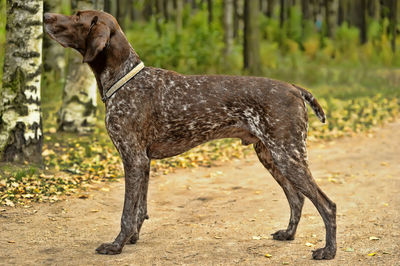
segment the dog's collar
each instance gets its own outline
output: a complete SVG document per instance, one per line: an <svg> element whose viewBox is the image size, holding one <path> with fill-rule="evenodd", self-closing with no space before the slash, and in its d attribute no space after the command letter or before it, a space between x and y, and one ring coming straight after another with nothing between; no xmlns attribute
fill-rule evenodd
<svg viewBox="0 0 400 266"><path fill-rule="evenodd" d="M105 103L107 99L108 99L124 85L137 74L144 68L144 64L145 63L141 62L127 74L115 83L112 87L107 90L102 99L103 102Z"/></svg>

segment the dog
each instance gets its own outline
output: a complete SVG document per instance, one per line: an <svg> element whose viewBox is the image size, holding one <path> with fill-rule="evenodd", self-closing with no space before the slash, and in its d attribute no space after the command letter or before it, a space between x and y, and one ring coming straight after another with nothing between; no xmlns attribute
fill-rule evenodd
<svg viewBox="0 0 400 266"><path fill-rule="evenodd" d="M114 17L104 12L87 10L78 12L70 16L48 13L44 15L45 30L52 38L63 46L75 49L83 56L83 63L89 64L95 76L106 109L105 122L108 133L122 159L125 173L125 194L120 233L113 242L100 245L96 250L99 254L119 254L127 243L136 243L144 220L148 218L147 211L147 195L151 160L175 156L210 140L222 138L240 138L244 145L252 144L260 161L284 190L291 209L290 220L287 229L275 232L272 236L277 240L293 240L300 218L305 196L310 199L318 210L325 224L326 234L326 246L313 251L313 259L334 259L336 252L336 206L316 184L308 167L306 144L308 125L307 102L321 121L325 122L324 111L310 92L298 86L280 81L261 77L210 75L183 75L172 71L150 67L145 67L125 36Z"/></svg>

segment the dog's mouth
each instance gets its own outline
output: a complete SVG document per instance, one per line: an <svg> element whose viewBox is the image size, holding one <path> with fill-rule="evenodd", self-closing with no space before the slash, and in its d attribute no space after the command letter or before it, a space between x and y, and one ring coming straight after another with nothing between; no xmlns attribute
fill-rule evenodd
<svg viewBox="0 0 400 266"><path fill-rule="evenodd" d="M58 43L65 48L69 47L68 46L66 43L60 40L55 36L56 34L49 24L45 24L45 30L51 39L55 40Z"/></svg>

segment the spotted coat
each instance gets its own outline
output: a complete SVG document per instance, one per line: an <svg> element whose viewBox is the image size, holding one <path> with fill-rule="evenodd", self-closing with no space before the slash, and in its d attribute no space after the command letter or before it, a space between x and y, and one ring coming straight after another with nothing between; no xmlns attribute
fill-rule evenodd
<svg viewBox="0 0 400 266"><path fill-rule="evenodd" d="M310 92L298 86L284 82L262 77L210 75L183 75L172 71L150 67L145 67L115 93L105 101L106 112L105 121L109 135L120 154L124 165L126 187L124 206L121 222L121 230L114 242L102 244L96 251L103 254L119 254L126 243L136 243L143 222L147 217L147 195L150 165L150 160L165 158L182 153L198 145L214 139L225 138L240 138L244 145L254 144L255 150L261 162L283 188L291 209L291 215L288 227L273 234L273 238L279 240L290 240L294 237L301 214L305 195L313 202L323 218L326 229L326 247L314 250L313 259L333 259L336 252L336 205L322 192L313 179L307 163L306 141L308 122L306 103L310 105L320 120L325 123L324 111ZM89 64L96 76L101 96L114 84L141 62L138 56L127 40L115 19L111 15L98 11L82 11L69 17L57 14L45 14L45 28L51 37L66 47L71 47L81 52L85 62Z"/></svg>

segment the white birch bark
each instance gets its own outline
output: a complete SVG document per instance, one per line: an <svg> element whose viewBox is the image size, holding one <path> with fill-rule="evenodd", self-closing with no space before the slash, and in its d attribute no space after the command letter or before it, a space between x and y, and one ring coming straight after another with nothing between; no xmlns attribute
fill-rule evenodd
<svg viewBox="0 0 400 266"><path fill-rule="evenodd" d="M19 161L40 162L43 138L42 133L42 125L40 105L40 89L42 54L42 40L43 32L42 28L43 6L42 0L8 0L7 5L6 47L4 61L3 86L0 91L0 159L3 161Z"/></svg>
<svg viewBox="0 0 400 266"><path fill-rule="evenodd" d="M96 111L97 105L96 96L97 84L94 76L91 70L86 64L82 64L82 56L74 50L72 50L69 57L66 83L64 87L62 107L59 112L59 116L58 120L59 130L71 132L86 133L93 131L96 120ZM79 10L84 10L97 8L102 9L103 7L103 1L81 0L74 0L72 3L72 7L74 11Z"/></svg>

